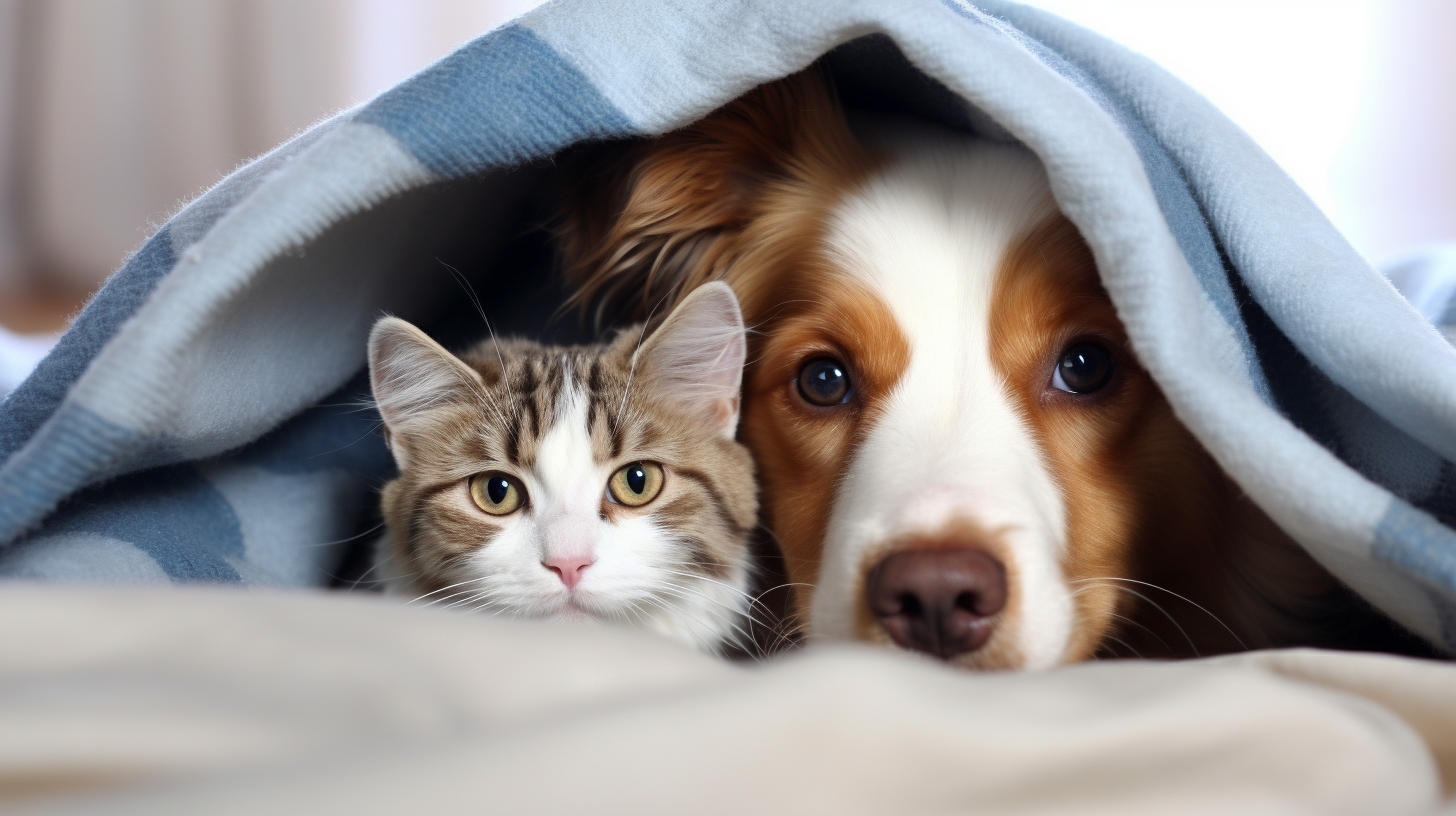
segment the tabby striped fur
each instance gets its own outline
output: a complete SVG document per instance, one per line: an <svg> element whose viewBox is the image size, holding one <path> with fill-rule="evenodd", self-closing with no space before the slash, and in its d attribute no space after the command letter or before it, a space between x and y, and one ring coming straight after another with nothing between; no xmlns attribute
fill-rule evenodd
<svg viewBox="0 0 1456 816"><path fill-rule="evenodd" d="M402 319L383 318L370 336L371 379L400 475L383 489L382 507L388 532L379 549L380 567L390 588L438 604L520 617L628 623L657 631L709 650L740 640L748 598L748 541L758 510L752 458L734 438L745 337L736 301L727 286L715 284L693 294L644 342L642 326L622 330L610 344L562 347L517 340L486 341L455 357ZM642 507L615 502L606 488L612 473L633 462L658 462L665 473L660 495ZM470 477L495 471L519 481L527 498L520 510L497 517L484 512L471 497ZM566 550L585 559L579 584L570 583L547 564Z"/></svg>

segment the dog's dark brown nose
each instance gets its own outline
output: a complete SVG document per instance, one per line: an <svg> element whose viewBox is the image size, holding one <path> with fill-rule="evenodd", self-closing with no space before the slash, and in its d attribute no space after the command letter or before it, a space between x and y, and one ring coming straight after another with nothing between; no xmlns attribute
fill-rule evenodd
<svg viewBox="0 0 1456 816"><path fill-rule="evenodd" d="M1004 607L1008 594L1003 564L981 550L964 548L895 551L872 569L867 581L868 599L872 612L897 644L947 660L983 647L996 627L993 617Z"/></svg>

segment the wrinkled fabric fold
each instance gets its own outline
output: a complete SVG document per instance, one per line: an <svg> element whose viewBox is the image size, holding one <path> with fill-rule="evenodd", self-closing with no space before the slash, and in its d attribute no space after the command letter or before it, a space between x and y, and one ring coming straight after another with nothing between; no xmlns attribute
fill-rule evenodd
<svg viewBox="0 0 1456 816"><path fill-rule="evenodd" d="M34 624L0 630L0 804L14 813L394 813L398 812L797 813L1433 813L1456 792L1456 666L1399 658L1296 649L1178 663L1115 661L1031 674L974 674L883 648L816 648L764 665L729 665L645 633L597 627L506 621L442 610L400 607L377 599L222 590L92 590L16 586L0 596L0 615Z"/></svg>

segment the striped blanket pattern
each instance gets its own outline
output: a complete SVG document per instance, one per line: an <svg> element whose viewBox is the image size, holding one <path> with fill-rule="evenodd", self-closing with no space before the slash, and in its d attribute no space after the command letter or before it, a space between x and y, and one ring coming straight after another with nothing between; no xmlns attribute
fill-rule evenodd
<svg viewBox="0 0 1456 816"><path fill-rule="evenodd" d="M507 251L520 216L554 180L550 157L577 142L667 133L757 86L822 60L844 94L988 137L1022 141L1046 164L1058 203L1087 239L1137 351L1183 420L1248 494L1322 563L1375 604L1421 635L1456 650L1456 350L1356 253L1276 164L1205 100L1146 59L1044 12L994 0L745 0L709 3L558 0L481 37L372 101L334 116L234 173L179 212L111 277L44 362L0 406L0 575L58 580L212 582L302 586L327 584L349 542L371 535L375 490L392 472L361 377L367 328L383 310L447 328L463 290L441 267L461 267L493 320L525 326L553 304L532 285L549 275L549 263ZM1423 306L1435 321L1456 322L1456 310ZM457 263L463 235L473 242L468 264Z"/></svg>

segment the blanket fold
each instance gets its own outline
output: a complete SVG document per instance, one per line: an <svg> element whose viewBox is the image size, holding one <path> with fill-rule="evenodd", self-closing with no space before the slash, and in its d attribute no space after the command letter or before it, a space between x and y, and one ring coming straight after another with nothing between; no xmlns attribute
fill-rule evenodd
<svg viewBox="0 0 1456 816"><path fill-rule="evenodd" d="M905 652L863 647L813 647L768 666L732 666L640 631L494 619L441 609L405 608L378 599L192 588L174 591L32 587L0 595L0 616L36 622L0 632L0 804L7 813L394 813L443 812L616 813L1035 814L1298 813L1424 816L1450 806L1456 790L1456 707L1450 695L1456 667L1430 661L1307 650L1273 651L1185 662L1107 661L1029 674L963 672Z"/></svg>

